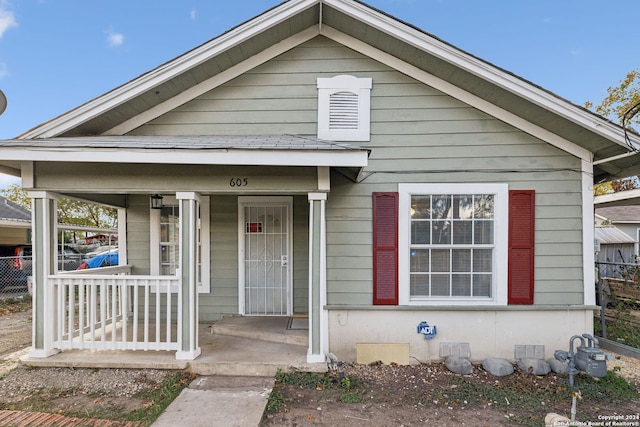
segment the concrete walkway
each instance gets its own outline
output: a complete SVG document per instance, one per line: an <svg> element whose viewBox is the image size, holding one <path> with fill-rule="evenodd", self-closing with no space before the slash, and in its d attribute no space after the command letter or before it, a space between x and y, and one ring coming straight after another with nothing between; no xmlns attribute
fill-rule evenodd
<svg viewBox="0 0 640 427"><path fill-rule="evenodd" d="M208 427L213 426L236 427L255 427L259 426L275 381L274 376L278 369L286 371L291 369L325 372L327 366L323 364L306 364L307 330L290 329L286 325L292 323L285 318L232 317L215 322L207 333L200 335L203 355L191 364L190 369L204 376L196 378L170 405L152 426L157 427Z"/></svg>
<svg viewBox="0 0 640 427"><path fill-rule="evenodd" d="M266 406L269 395L274 385L275 379L266 377L204 376L196 379L177 397L160 417L151 425L155 427L208 427L213 426L240 427L259 426Z"/></svg>
<svg viewBox="0 0 640 427"><path fill-rule="evenodd" d="M259 426L275 381L274 376L278 369L286 370L326 371L326 364L306 364L306 346L307 340L306 319L301 319L302 328L291 328L292 322L286 318L232 317L215 322L207 333L201 335L200 340L204 354L190 365L191 370L205 376L197 377L170 405L152 426L157 427L208 427L213 426L236 427L255 427Z"/></svg>
<svg viewBox="0 0 640 427"><path fill-rule="evenodd" d="M101 351L67 350L44 359L34 359L24 355L22 363L33 366L52 367L128 368L133 369L150 368L187 370L199 375L169 406L152 426L157 427L197 427L201 426L248 427L258 426L265 410L268 399L275 382L277 370L288 371L326 372L327 366L323 363L307 363L308 322L306 318L230 316L208 325L200 324L199 342L203 353L194 361L176 361L175 352L149 351Z"/></svg>

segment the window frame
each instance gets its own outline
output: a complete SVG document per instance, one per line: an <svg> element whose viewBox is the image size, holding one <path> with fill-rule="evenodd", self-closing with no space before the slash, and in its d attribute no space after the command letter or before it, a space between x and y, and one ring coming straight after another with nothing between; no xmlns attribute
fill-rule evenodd
<svg viewBox="0 0 640 427"><path fill-rule="evenodd" d="M199 293L210 293L210 207L210 196L202 196L199 205L200 209L199 228L200 277L197 287ZM160 243L161 225L160 220L162 211L150 209L150 274L153 276L160 276L161 266ZM180 202L174 195L163 195L163 204L167 206L175 206L180 207ZM181 209L178 209L179 215L181 215Z"/></svg>
<svg viewBox="0 0 640 427"><path fill-rule="evenodd" d="M372 87L372 78L360 78L349 75L338 75L330 78L317 78L318 100L318 124L317 135L319 139L338 141L370 141L370 94ZM357 106L354 111L348 112L356 119L351 121L357 122L357 126L353 128L344 128L331 126L333 114L340 115L339 108L332 112L332 96L337 94L350 95L354 99Z"/></svg>
<svg viewBox="0 0 640 427"><path fill-rule="evenodd" d="M403 183L398 185L399 200L398 213L398 283L399 305L507 305L508 285L508 228L509 196L508 184L492 183L485 184L439 183L422 184L418 183ZM476 194L489 194L494 195L494 249L492 263L493 277L491 291L491 297L486 298L478 297L411 297L410 292L410 261L411 227L410 211L411 207L411 197L415 195L473 195Z"/></svg>

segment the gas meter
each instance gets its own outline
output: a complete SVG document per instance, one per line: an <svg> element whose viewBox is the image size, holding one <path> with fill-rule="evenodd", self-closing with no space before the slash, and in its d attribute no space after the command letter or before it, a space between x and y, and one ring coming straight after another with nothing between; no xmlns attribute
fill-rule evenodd
<svg viewBox="0 0 640 427"><path fill-rule="evenodd" d="M606 359L606 355L599 347L599 342L597 338L585 333L581 336L577 335L571 337L570 342L570 348L569 353L558 349L554 354L555 358L563 362L568 360L569 364L569 383L573 387L573 376L580 371L584 371L588 375L592 377L603 377L607 374ZM580 339L581 345L577 348L577 352L574 352L573 347L575 339Z"/></svg>

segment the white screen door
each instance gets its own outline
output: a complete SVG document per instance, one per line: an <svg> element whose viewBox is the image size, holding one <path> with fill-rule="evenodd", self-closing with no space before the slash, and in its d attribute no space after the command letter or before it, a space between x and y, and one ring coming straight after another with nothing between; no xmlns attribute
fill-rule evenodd
<svg viewBox="0 0 640 427"><path fill-rule="evenodd" d="M265 197L265 202L257 202L257 198L250 202L241 202L240 209L240 253L242 261L240 267L241 287L240 291L245 315L276 316L290 314L291 277L290 273L291 223L291 202L276 202Z"/></svg>

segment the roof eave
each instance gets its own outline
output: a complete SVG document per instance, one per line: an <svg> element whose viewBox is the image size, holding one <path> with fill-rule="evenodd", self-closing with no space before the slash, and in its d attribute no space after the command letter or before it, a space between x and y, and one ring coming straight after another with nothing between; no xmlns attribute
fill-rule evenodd
<svg viewBox="0 0 640 427"><path fill-rule="evenodd" d="M258 34L266 29L290 18L316 4L322 0L289 0L230 30L194 49L96 98L87 102L72 110L46 122L18 136L17 139L34 139L55 137L94 117L131 99L160 84L169 80L200 63Z"/></svg>
<svg viewBox="0 0 640 427"><path fill-rule="evenodd" d="M191 149L187 150L173 149L109 149L93 148L89 150L79 150L30 147L26 148L0 148L3 159L14 161L75 162L165 164L241 165L268 166L317 166L340 167L365 167L368 163L368 151L363 149L326 150L318 149L236 149L232 148L220 149Z"/></svg>
<svg viewBox="0 0 640 427"><path fill-rule="evenodd" d="M324 3L346 14L359 19L364 19L375 28L388 34L401 39L407 44L416 47L465 71L489 81L498 86L518 95L522 98L532 103L543 107L568 120L604 137L625 149L623 128L590 111L576 105L523 79L496 66L457 48L441 40L434 36L361 3L357 2L345 2L341 0L324 0ZM636 143L640 148L640 140L634 138Z"/></svg>

